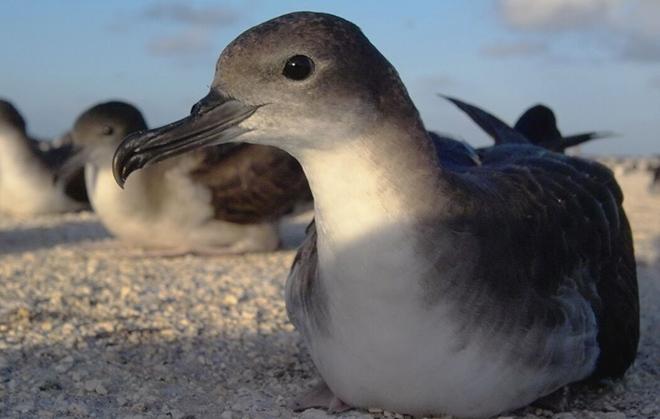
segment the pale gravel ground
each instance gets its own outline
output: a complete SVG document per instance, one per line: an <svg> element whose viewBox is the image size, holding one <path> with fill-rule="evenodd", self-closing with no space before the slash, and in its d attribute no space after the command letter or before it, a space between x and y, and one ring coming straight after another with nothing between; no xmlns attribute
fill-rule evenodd
<svg viewBox="0 0 660 419"><path fill-rule="evenodd" d="M326 417L324 411L312 410L296 415L285 407L288 400L311 384L316 374L298 336L286 318L282 289L294 252L293 248L273 253L230 257L141 258L109 237L90 213L24 220L0 219L0 417L30 418L35 417L209 418ZM637 362L622 381L589 388L573 388L563 399L565 406L555 412L531 406L508 417L603 418L660 417L660 259L660 197L647 194L648 175L642 171L618 173L626 194L626 207L635 232L642 302L642 340ZM386 412L349 411L340 418L404 417ZM291 243L300 239L305 220L300 218L289 223L286 228Z"/></svg>

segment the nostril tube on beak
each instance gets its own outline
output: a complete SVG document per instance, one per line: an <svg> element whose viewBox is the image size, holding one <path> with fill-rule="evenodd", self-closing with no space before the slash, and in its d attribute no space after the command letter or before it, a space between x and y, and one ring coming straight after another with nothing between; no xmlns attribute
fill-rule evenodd
<svg viewBox="0 0 660 419"><path fill-rule="evenodd" d="M195 115L206 112L206 111L229 100L229 97L223 93L217 90L212 88L207 95L192 106L190 113L191 115Z"/></svg>

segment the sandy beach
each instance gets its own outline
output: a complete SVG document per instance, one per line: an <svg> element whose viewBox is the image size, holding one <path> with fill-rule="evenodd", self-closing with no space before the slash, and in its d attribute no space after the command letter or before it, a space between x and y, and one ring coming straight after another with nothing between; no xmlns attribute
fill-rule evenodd
<svg viewBox="0 0 660 419"><path fill-rule="evenodd" d="M140 256L140 252L110 237L92 212L25 219L0 218L0 418L187 418L328 418L322 410L310 410L296 415L286 407L287 401L314 383L316 372L297 333L286 317L283 294L286 276L310 213L290 219L282 227L287 237L285 249L273 253L238 256L157 258ZM533 406L502 416L514 418L553 417L558 419L583 418L660 418L660 195L648 194L649 172L641 168L631 169L619 165L614 170L625 192L625 206L635 234L642 313L642 336L637 360L623 380L592 387L575 386L556 399L552 409L545 405ZM390 412L354 410L333 417L348 418L405 417Z"/></svg>

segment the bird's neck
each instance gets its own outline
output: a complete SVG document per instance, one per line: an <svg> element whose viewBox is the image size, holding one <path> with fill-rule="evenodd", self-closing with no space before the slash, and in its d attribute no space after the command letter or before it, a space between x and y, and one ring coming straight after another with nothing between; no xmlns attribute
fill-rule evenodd
<svg viewBox="0 0 660 419"><path fill-rule="evenodd" d="M391 126L382 126L373 132L349 140L343 139L331 150L307 150L297 155L308 178L314 198L316 223L322 237L332 246L341 246L360 241L389 230L404 232L408 226L414 225L417 219L425 217L438 209L441 199L437 192L442 178L433 147L424 129L417 130L412 134Z"/></svg>

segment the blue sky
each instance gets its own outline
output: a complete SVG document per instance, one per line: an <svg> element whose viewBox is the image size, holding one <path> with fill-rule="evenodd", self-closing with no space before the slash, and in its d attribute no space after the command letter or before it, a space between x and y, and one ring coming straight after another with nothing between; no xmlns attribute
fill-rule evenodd
<svg viewBox="0 0 660 419"><path fill-rule="evenodd" d="M67 130L81 111L96 103L110 99L124 99L140 107L152 127L187 115L191 105L205 94L212 79L215 62L223 47L242 31L265 20L291 11L306 10L329 12L355 22L397 68L422 115L427 128L453 134L475 145L488 144L486 137L456 109L439 99L437 93L450 94L483 107L511 123L528 107L539 102L552 106L558 116L560 128L566 134L586 130L614 130L622 137L596 142L584 148L589 153L643 154L660 152L660 24L660 0L454 0L409 2L404 8L400 2L368 1L182 1L127 1L97 2L73 0L67 2L6 0L0 3L0 49L4 55L0 67L0 96L12 101L26 117L31 133L48 138Z"/></svg>

